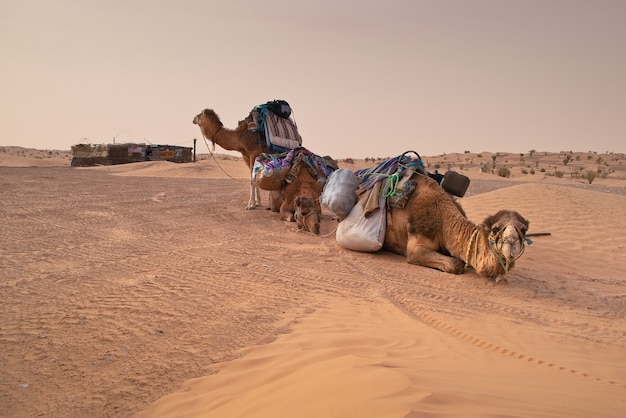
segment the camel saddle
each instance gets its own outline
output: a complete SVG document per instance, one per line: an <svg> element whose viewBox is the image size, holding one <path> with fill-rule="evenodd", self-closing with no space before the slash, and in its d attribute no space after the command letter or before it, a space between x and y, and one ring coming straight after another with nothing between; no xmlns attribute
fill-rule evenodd
<svg viewBox="0 0 626 418"><path fill-rule="evenodd" d="M314 178L322 184L326 183L326 180L337 167L336 162L328 156L319 156L303 147L297 147L287 152L278 154L269 154L263 153L256 158L253 169L253 173L260 188L266 190L281 190L285 183L289 183L297 177L302 167L306 167L310 174Z"/></svg>
<svg viewBox="0 0 626 418"><path fill-rule="evenodd" d="M388 159L371 168L359 170L356 173L360 180L360 184L357 192L358 200L362 204L366 214L379 207L379 196L386 197L389 207L403 208L411 194L415 190L416 184L415 175L427 175L438 183L445 191L458 197L463 197L469 185L469 178L453 171L449 171L444 175L437 173L428 173L418 153L411 151L407 151L399 156ZM412 152L416 157L408 156Z"/></svg>
<svg viewBox="0 0 626 418"><path fill-rule="evenodd" d="M274 100L254 107L251 112L252 122L248 128L259 135L259 141L264 140L271 153L283 153L298 147L302 146L302 138L298 132L296 123L292 116L292 112L291 108L287 102L283 100Z"/></svg>

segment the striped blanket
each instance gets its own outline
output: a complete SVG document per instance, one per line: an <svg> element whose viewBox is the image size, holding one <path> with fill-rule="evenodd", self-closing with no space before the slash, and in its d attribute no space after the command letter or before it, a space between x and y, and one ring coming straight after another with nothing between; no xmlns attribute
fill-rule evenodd
<svg viewBox="0 0 626 418"><path fill-rule="evenodd" d="M274 102L269 102L264 104L255 106L251 112L253 122L250 129L259 134L260 140L264 140L271 153L283 153L302 145L302 137L298 134L297 126L291 116L291 110L287 102L282 101L290 112L278 115L272 111L270 105Z"/></svg>

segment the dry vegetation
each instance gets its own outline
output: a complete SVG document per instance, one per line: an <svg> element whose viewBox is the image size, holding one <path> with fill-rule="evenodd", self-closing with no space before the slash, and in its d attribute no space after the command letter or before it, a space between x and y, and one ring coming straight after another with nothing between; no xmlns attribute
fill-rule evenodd
<svg viewBox="0 0 626 418"><path fill-rule="evenodd" d="M502 177L539 176L562 178L582 179L591 183L597 178L622 180L626 178L625 154L608 152L601 154L592 151L584 152L563 151L556 153L531 151L527 153L506 153L500 152L492 153L486 152L474 154L468 151L462 154L458 153L446 154L425 158L425 163L430 170L456 170L463 171L474 170L478 171L482 165L483 173L494 174Z"/></svg>
<svg viewBox="0 0 626 418"><path fill-rule="evenodd" d="M431 172L437 170L441 172L453 170L467 174L470 172L488 174L508 178L517 178L529 180L532 176L571 179L591 183L598 179L607 179L622 180L626 179L626 154L610 152L599 153L594 151L582 152L564 151L558 152L532 151L524 153L489 152L473 153L467 150L462 153L448 153L432 156L423 156L424 163ZM0 151L0 164L2 155L21 157L25 159L57 161L61 165L72 160L71 150L42 150L12 146L1 146ZM364 159L344 158L339 160L343 166L357 168L368 167L390 157L368 157ZM196 155L197 161L209 160L214 158L218 160L239 160L241 157L225 154L205 154Z"/></svg>

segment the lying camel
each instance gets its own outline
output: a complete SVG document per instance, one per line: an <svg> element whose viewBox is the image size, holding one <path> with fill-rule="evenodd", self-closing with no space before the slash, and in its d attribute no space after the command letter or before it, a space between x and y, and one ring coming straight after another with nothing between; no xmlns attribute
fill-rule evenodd
<svg viewBox="0 0 626 418"><path fill-rule="evenodd" d="M303 161L299 161L290 169L291 181L286 183L283 189L283 200L279 209L280 215L280 219L290 222L296 222L299 229L311 232L319 235L322 209L319 200L324 186L315 178L311 172L312 169Z"/></svg>
<svg viewBox="0 0 626 418"><path fill-rule="evenodd" d="M484 220L482 224L476 225L467 219L465 212L453 196L444 191L434 180L424 175L417 175L415 189L409 198L404 208L389 208L384 248L393 252L406 256L409 263L428 267L455 274L462 274L468 266L484 277L496 279L509 271L524 251L529 222L515 211L502 210Z"/></svg>
<svg viewBox="0 0 626 418"><path fill-rule="evenodd" d="M252 169L256 158L262 153L268 153L270 152L265 141L259 141L258 135L248 129L248 122L252 120L250 115L238 124L237 128L233 130L224 127L218 115L212 109L205 109L193 118L193 123L199 126L204 137L210 140L213 144L217 143L221 147L227 150L237 151L241 153L244 161L251 173L251 180L250 197L246 209L254 209L261 204L260 190L257 186L254 178L252 175Z"/></svg>

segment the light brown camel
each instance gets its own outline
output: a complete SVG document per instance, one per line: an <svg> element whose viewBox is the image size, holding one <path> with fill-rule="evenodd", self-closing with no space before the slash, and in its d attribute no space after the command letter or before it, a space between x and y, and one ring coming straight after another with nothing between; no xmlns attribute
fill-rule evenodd
<svg viewBox="0 0 626 418"><path fill-rule="evenodd" d="M409 263L416 264L455 274L462 274L470 265L480 275L497 280L511 269L524 250L529 222L515 211L502 210L484 220L482 224L476 225L468 220L462 208L453 196L444 191L434 180L424 175L417 175L416 188L409 198L404 208L389 208L384 248L406 256Z"/></svg>
<svg viewBox="0 0 626 418"><path fill-rule="evenodd" d="M283 201L280 207L280 219L290 222L296 222L299 230L308 231L318 235L320 231L321 213L321 206L319 200L324 186L314 177L310 171L310 167L303 161L299 161L290 168L291 181L286 183L283 189Z"/></svg>
<svg viewBox="0 0 626 418"><path fill-rule="evenodd" d="M237 128L233 130L224 127L218 115L211 109L205 109L193 118L193 123L199 126L203 135L213 143L227 150L237 151L241 153L244 161L251 173L251 180L250 197L246 209L255 209L261 202L260 191L252 174L252 170L256 157L263 153L268 153L270 152L264 140L260 140L257 134L248 130L248 123L252 118L249 116L238 124Z"/></svg>

